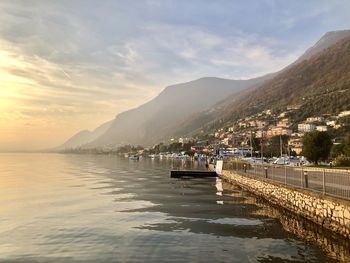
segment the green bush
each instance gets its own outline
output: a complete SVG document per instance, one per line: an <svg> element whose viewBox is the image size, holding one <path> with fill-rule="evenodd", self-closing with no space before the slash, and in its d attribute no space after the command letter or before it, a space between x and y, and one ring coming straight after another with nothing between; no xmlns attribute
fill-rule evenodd
<svg viewBox="0 0 350 263"><path fill-rule="evenodd" d="M345 156L343 157L339 157L336 159L335 166L344 167L346 166L350 166L350 157L345 157Z"/></svg>

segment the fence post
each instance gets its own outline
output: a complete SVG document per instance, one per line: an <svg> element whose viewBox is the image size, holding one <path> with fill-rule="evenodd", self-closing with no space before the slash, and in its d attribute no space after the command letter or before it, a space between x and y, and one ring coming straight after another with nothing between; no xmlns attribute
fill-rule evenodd
<svg viewBox="0 0 350 263"><path fill-rule="evenodd" d="M272 179L274 182L274 165L271 165L271 169Z"/></svg>
<svg viewBox="0 0 350 263"><path fill-rule="evenodd" d="M285 183L286 185L287 183L287 168L288 167L284 166L285 169L284 169Z"/></svg>
<svg viewBox="0 0 350 263"><path fill-rule="evenodd" d="M304 176L305 184L305 188L308 188L308 172L306 171L304 171Z"/></svg>
<svg viewBox="0 0 350 263"><path fill-rule="evenodd" d="M326 173L324 168L323 170L323 193L325 196L326 192L326 184L325 177Z"/></svg>
<svg viewBox="0 0 350 263"><path fill-rule="evenodd" d="M301 171L300 178L301 188L303 188L303 173L304 175L303 167L301 167Z"/></svg>
<svg viewBox="0 0 350 263"><path fill-rule="evenodd" d="M268 178L268 168L266 167L264 167L265 171L265 178Z"/></svg>

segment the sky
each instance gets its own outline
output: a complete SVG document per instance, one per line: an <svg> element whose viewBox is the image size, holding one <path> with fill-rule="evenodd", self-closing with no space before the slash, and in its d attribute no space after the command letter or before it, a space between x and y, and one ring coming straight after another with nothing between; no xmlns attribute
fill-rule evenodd
<svg viewBox="0 0 350 263"><path fill-rule="evenodd" d="M45 1L23 0L2 0L0 7L0 151L15 150L30 150L54 147L62 143L76 132L85 129L92 130L104 122L111 120L119 113L143 104L156 96L166 86L207 76L235 79L247 79L279 70L291 63L328 31L350 29L350 1L324 0L293 1L255 0L216 0L144 0L124 1L112 0L49 0Z"/></svg>

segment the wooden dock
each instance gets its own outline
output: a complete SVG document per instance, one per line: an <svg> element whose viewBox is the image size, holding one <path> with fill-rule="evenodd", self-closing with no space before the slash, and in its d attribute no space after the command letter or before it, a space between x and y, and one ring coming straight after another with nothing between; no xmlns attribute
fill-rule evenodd
<svg viewBox="0 0 350 263"><path fill-rule="evenodd" d="M208 171L202 170L204 171L198 170L173 170L170 172L170 176L173 178L190 177L202 178L200 177L215 177L217 176L216 172L212 171Z"/></svg>

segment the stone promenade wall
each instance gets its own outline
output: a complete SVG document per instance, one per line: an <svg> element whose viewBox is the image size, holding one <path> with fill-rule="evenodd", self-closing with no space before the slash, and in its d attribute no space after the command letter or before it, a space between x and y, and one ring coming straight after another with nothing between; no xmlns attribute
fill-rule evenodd
<svg viewBox="0 0 350 263"><path fill-rule="evenodd" d="M221 176L223 179L233 183L236 183L245 189L263 198L276 205L281 206L306 218L326 228L336 232L350 239L350 202L326 196L312 192L302 190L266 181L260 178L258 179L250 177L245 175L241 175L235 172L224 170Z"/></svg>

